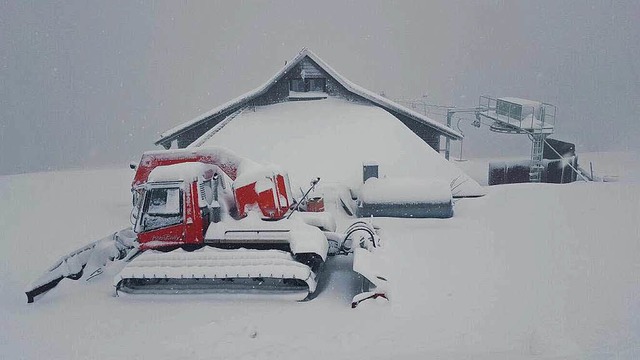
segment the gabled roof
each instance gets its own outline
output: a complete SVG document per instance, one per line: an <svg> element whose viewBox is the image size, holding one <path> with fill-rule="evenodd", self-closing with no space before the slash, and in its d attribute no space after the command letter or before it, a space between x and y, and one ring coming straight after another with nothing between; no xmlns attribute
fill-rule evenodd
<svg viewBox="0 0 640 360"><path fill-rule="evenodd" d="M442 135L458 141L463 138L462 134L436 121L370 91L352 82L341 75L309 49L303 48L299 53L269 80L264 84L257 88L243 95L236 98L173 128L163 133L155 143L157 145L171 140L175 138L181 133L196 126L210 118L218 115L229 109L250 101L267 92L271 86L283 77L306 57L312 60L328 74L350 92L360 96L383 108L388 111L392 111L406 116L418 122L433 128L442 133Z"/></svg>

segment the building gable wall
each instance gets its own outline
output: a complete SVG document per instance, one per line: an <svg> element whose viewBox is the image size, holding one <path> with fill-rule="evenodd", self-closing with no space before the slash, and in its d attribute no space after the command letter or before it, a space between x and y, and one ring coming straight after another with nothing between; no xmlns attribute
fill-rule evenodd
<svg viewBox="0 0 640 360"><path fill-rule="evenodd" d="M253 106L261 106L273 104L288 100L289 92L289 83L291 79L303 78L302 73L304 68L305 77L322 78L326 78L326 91L329 96L339 97L354 102L371 103L361 97L350 92L328 74L312 60L308 58L304 58L301 62L294 67L281 78L277 81L263 94L254 99L251 104Z"/></svg>

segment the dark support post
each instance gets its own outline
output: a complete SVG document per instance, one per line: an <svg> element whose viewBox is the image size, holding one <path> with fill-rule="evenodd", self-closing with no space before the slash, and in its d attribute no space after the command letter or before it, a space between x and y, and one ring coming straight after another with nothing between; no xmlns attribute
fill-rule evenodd
<svg viewBox="0 0 640 360"><path fill-rule="evenodd" d="M449 161L450 156L450 152L451 142L450 138L447 135L446 139L445 154L445 159ZM452 117L454 112L450 109L447 109L447 127L451 129L452 121Z"/></svg>

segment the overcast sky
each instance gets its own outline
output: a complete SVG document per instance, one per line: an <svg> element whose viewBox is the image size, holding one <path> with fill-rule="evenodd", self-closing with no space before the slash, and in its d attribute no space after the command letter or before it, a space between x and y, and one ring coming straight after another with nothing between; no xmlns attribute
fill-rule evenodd
<svg viewBox="0 0 640 360"><path fill-rule="evenodd" d="M125 166L129 160L138 160L142 150L150 149L160 133L262 84L305 46L311 49L344 76L364 87L392 98L418 98L425 94L430 103L465 107L476 106L480 95L513 96L549 102L558 106L557 138L575 141L579 151L639 149L640 118L640 1L559 2L555 1L453 1L379 2L369 1L185 2L77 1L52 2L0 1L0 174L80 167ZM476 129L463 121L465 156L528 156L529 145L523 137L491 134L486 126Z"/></svg>

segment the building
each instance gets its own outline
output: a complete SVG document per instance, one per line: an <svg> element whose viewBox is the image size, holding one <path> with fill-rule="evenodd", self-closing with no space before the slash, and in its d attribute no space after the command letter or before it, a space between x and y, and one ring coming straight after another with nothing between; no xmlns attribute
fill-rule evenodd
<svg viewBox="0 0 640 360"><path fill-rule="evenodd" d="M439 154L441 138L462 139L461 134L437 122L352 83L340 75L311 51L304 49L265 84L258 88L164 133L156 143L167 148L183 148L203 146L222 146L259 163L274 163L286 169L294 186L306 187L310 179L321 176L323 184L339 184L355 189L363 183L362 168L364 163L376 162L379 166L381 177L424 179L425 184L436 180L450 185L455 197L484 195L483 189L456 166Z"/></svg>
<svg viewBox="0 0 640 360"><path fill-rule="evenodd" d="M330 97L339 97L352 102L371 104L381 108L394 116L432 148L440 152L440 142L442 137L447 137L453 140L462 140L462 134L431 119L361 87L353 83L339 74L326 63L311 51L305 48L279 71L266 83L250 92L241 96L191 120L175 127L162 134L155 144L169 148L174 147L185 148L200 138L217 125L225 124L241 111L247 108L267 105L290 101L315 100Z"/></svg>

